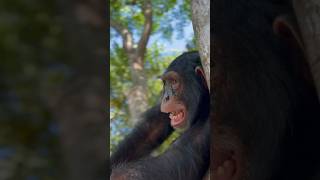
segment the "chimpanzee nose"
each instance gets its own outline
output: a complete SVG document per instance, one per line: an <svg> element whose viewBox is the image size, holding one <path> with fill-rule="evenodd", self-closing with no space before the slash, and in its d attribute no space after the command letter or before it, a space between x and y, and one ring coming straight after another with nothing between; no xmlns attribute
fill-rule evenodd
<svg viewBox="0 0 320 180"><path fill-rule="evenodd" d="M165 101L169 101L170 97L168 96L166 96L165 99Z"/></svg>

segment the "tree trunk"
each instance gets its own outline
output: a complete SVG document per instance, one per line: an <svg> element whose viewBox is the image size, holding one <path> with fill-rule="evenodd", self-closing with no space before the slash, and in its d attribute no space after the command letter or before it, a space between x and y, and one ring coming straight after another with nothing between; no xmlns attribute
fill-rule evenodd
<svg viewBox="0 0 320 180"><path fill-rule="evenodd" d="M142 55L134 53L128 55L129 59L131 76L132 80L132 84L133 84L128 93L127 96L128 103L130 116L130 121L131 125L133 125L137 123L142 112L146 111L147 105L147 80L145 76L144 69L143 59L143 55Z"/></svg>
<svg viewBox="0 0 320 180"><path fill-rule="evenodd" d="M191 4L192 14L192 19L193 27L196 37L197 45L199 49L200 54L202 63L206 76L206 80L209 88L210 88L210 0L192 0L192 6Z"/></svg>
<svg viewBox="0 0 320 180"><path fill-rule="evenodd" d="M127 95L130 117L130 122L132 126L137 123L142 112L146 111L147 105L147 80L145 76L144 69L144 58L146 50L147 44L149 40L151 34L153 21L153 13L152 4L151 0L144 0L142 4L141 11L143 12L145 20L141 35L138 44L134 42L132 33L129 28L130 27L125 27L118 21L114 19L110 19L110 24L121 36L123 41L123 47L127 55L129 60L131 76L132 80L132 86L129 91Z"/></svg>
<svg viewBox="0 0 320 180"><path fill-rule="evenodd" d="M210 0L192 0L192 6L191 4L192 14L192 22L194 31L196 36L196 40L199 51L201 58L202 64L205 72L207 84L210 90ZM210 170L208 170L203 180L210 180Z"/></svg>
<svg viewBox="0 0 320 180"><path fill-rule="evenodd" d="M107 170L106 159L108 150L106 144L110 138L106 138L107 126L107 118L106 109L108 109L107 96L108 89L104 88L108 82L106 81L107 73L105 62L106 55L105 50L107 41L106 37L105 14L106 1L100 0L85 1L77 0L66 1L62 0L57 0L63 23L65 39L65 55L68 65L70 65L72 76L62 85L55 90L55 94L49 97L50 103L54 116L59 123L59 131L61 146L61 153L63 157L63 165L64 175L63 179L68 180L102 180L107 178Z"/></svg>
<svg viewBox="0 0 320 180"><path fill-rule="evenodd" d="M293 3L297 18L303 38L303 40L306 50L308 60L318 93L318 97L320 98L320 0L310 0L306 1L298 0L294 0Z"/></svg>

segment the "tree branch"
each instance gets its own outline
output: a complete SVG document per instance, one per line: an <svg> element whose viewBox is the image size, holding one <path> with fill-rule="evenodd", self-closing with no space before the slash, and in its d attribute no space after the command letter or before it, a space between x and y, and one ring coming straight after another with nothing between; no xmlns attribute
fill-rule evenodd
<svg viewBox="0 0 320 180"><path fill-rule="evenodd" d="M123 28L120 24L115 22L115 21L111 19L110 22L110 26L113 28L121 35L122 30Z"/></svg>
<svg viewBox="0 0 320 180"><path fill-rule="evenodd" d="M117 33L118 32L122 37L123 43L123 47L127 53L131 53L133 49L133 43L134 45L132 33L128 29L124 27L119 23L118 23L111 19L110 22L111 27L115 29Z"/></svg>
<svg viewBox="0 0 320 180"><path fill-rule="evenodd" d="M147 44L152 30L152 4L150 0L145 0L142 9L144 14L145 20L144 25L143 32L140 38L138 45L138 54L142 56L143 57L145 53Z"/></svg>

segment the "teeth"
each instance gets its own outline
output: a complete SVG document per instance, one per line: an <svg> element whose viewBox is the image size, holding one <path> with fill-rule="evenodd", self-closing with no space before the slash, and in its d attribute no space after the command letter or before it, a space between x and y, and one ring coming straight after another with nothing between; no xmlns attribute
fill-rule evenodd
<svg viewBox="0 0 320 180"><path fill-rule="evenodd" d="M173 113L170 113L169 118L172 119L173 119L174 116Z"/></svg>
<svg viewBox="0 0 320 180"><path fill-rule="evenodd" d="M175 121L176 120L182 118L182 111L178 112L173 112L169 113L169 118Z"/></svg>

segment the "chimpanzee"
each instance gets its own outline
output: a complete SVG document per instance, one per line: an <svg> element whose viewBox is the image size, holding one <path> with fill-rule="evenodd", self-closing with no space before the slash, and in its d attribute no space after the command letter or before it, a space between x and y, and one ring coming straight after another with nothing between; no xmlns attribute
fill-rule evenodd
<svg viewBox="0 0 320 180"><path fill-rule="evenodd" d="M210 130L208 118L210 102L208 89L201 66L199 54L196 52L188 52L181 55L174 60L169 66L161 78L163 81L163 91L160 103L145 112L140 122L126 138L121 142L116 151L112 154L111 159L112 170L111 179L119 180L122 179L155 179L172 179L176 180L201 179L208 169L210 158ZM163 142L174 129L184 129L183 133L170 147L165 153L157 157L149 157L150 152Z"/></svg>
<svg viewBox="0 0 320 180"><path fill-rule="evenodd" d="M211 24L213 39L213 86L212 86L214 105L211 109L213 113L210 117L212 121L212 161L213 166L211 170L212 179L218 180L313 180L319 178L320 162L320 107L312 77L304 53L304 45L297 27L291 1L287 0L213 0Z"/></svg>

